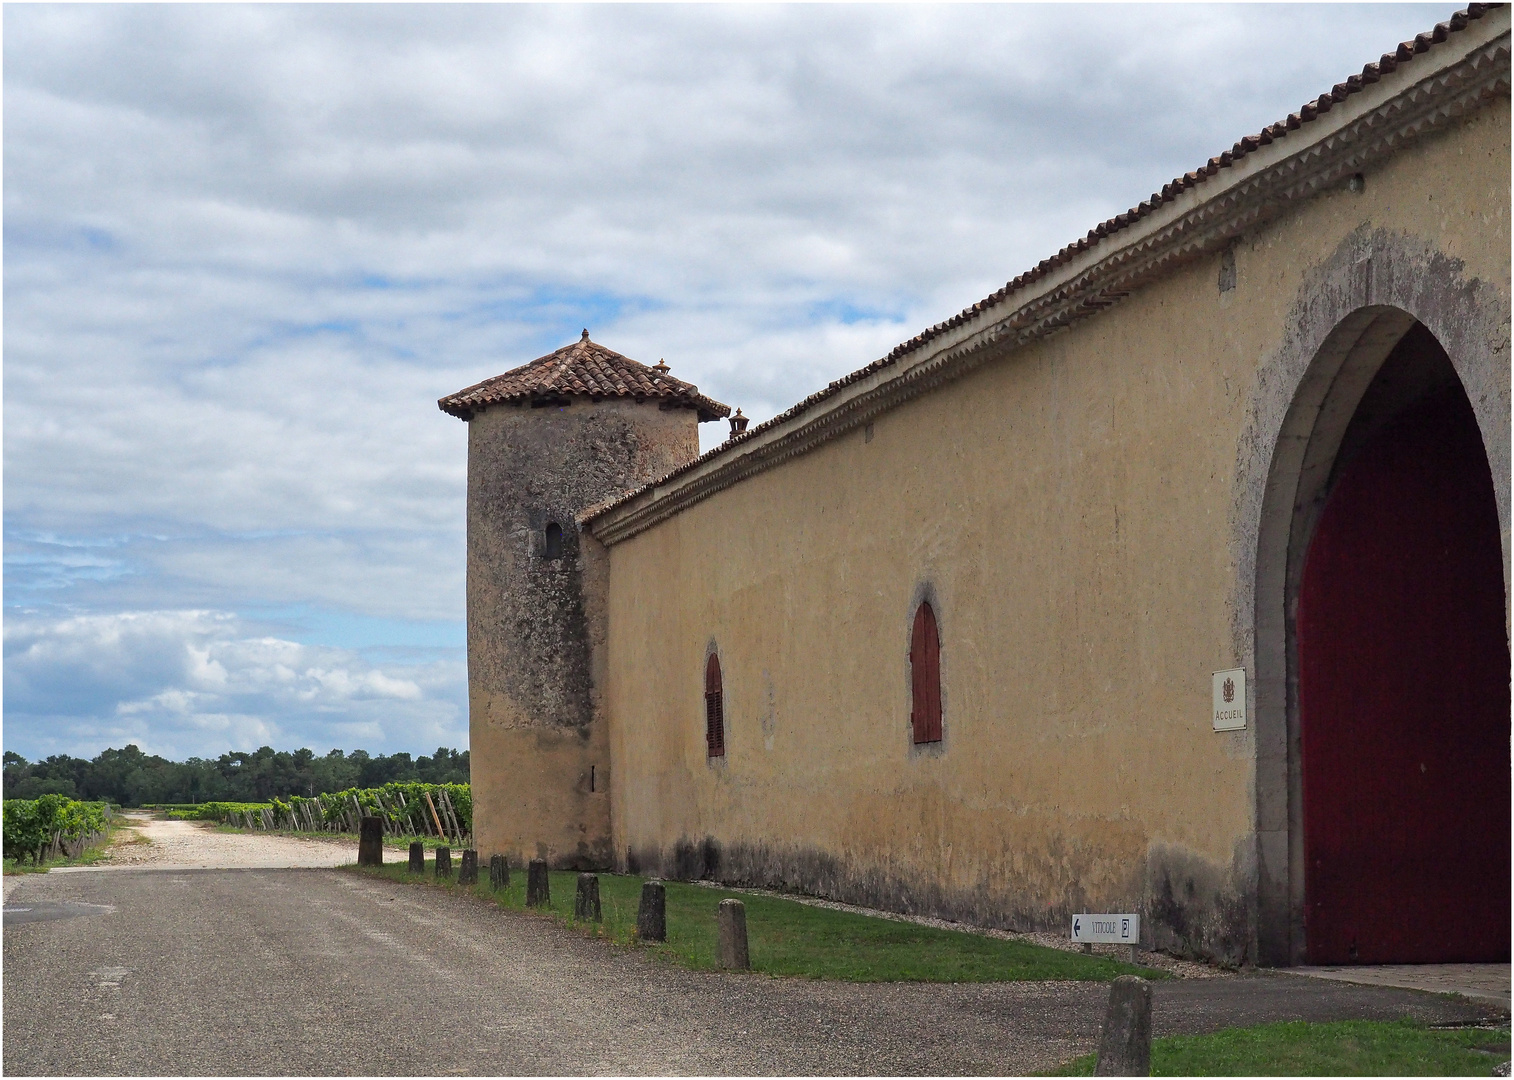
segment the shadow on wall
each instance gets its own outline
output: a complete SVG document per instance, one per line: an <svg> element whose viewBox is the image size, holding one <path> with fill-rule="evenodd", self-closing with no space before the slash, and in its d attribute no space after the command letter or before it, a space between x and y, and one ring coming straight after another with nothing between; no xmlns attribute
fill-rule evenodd
<svg viewBox="0 0 1514 1080"><path fill-rule="evenodd" d="M659 848L626 849L624 871L676 880L715 880L726 884L796 892L887 911L941 918L972 925L1017 931L1066 931L1074 912L1085 910L1136 910L1142 914L1150 947L1175 955L1238 967L1255 962L1255 887L1236 889L1236 882L1254 882L1254 860L1241 845L1229 869L1173 845L1155 844L1148 849L1144 866L1131 872L1132 884L1126 895L1142 899L1101 906L1084 898L1079 890L1050 905L1029 900L1030 890L1018 898L986 883L970 889L949 889L937 883L903 879L871 866L854 865L818 849L722 843L708 836L699 841L681 837L670 852Z"/></svg>

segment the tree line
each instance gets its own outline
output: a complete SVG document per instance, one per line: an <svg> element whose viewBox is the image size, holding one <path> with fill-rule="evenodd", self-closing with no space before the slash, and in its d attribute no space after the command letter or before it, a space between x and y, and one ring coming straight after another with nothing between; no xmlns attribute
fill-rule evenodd
<svg viewBox="0 0 1514 1080"><path fill-rule="evenodd" d="M58 754L34 763L9 750L3 753L3 793L5 799L34 799L50 792L84 800L105 800L129 807L152 803L259 802L296 795L311 797L355 787L372 788L389 782L466 783L470 780L469 752L439 747L433 755L413 758L410 754L372 755L360 749L347 753L337 748L320 757L310 750L276 751L266 745L253 752L228 752L215 759L191 757L180 763L144 753L133 743L121 749L108 749L90 760Z"/></svg>

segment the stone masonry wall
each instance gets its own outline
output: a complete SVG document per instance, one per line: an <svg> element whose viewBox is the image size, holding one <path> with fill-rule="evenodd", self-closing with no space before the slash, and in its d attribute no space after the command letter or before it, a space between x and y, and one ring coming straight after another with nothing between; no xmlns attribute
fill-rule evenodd
<svg viewBox="0 0 1514 1080"><path fill-rule="evenodd" d="M585 581L602 580L574 525L577 512L666 472L699 453L695 412L623 401L596 402L579 399L547 405L496 405L469 421L467 598L471 757L478 850L522 859L540 856L559 866L598 867L609 862L609 758L591 667L591 640L603 636L602 604L586 592ZM547 528L554 522L561 530L561 554L548 558Z"/></svg>

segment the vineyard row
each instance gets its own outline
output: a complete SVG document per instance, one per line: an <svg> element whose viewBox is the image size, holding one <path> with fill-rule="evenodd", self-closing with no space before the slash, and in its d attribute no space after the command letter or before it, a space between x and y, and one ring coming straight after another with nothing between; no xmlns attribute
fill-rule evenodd
<svg viewBox="0 0 1514 1080"><path fill-rule="evenodd" d="M112 811L108 804L100 802L82 802L57 794L48 794L32 800L8 799L3 802L3 855L19 861L29 855L36 864L60 857L74 858L107 839Z"/></svg>
<svg viewBox="0 0 1514 1080"><path fill-rule="evenodd" d="M210 802L191 807L181 805L165 807L171 817L215 821L252 829L321 832L358 833L363 817L379 817L386 836L433 836L462 844L472 834L471 791L469 784L436 784L395 782L379 788L355 789L309 797L275 798L266 803Z"/></svg>

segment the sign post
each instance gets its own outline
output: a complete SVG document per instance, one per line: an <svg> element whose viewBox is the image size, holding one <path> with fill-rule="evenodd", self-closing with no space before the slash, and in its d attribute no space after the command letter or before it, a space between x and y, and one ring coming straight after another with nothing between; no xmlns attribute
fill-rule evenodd
<svg viewBox="0 0 1514 1080"><path fill-rule="evenodd" d="M1109 914L1083 914L1073 915L1071 937L1072 941L1084 944L1086 952L1092 943L1128 944L1130 948L1130 963L1136 963L1136 948L1140 938L1140 915L1133 913Z"/></svg>

